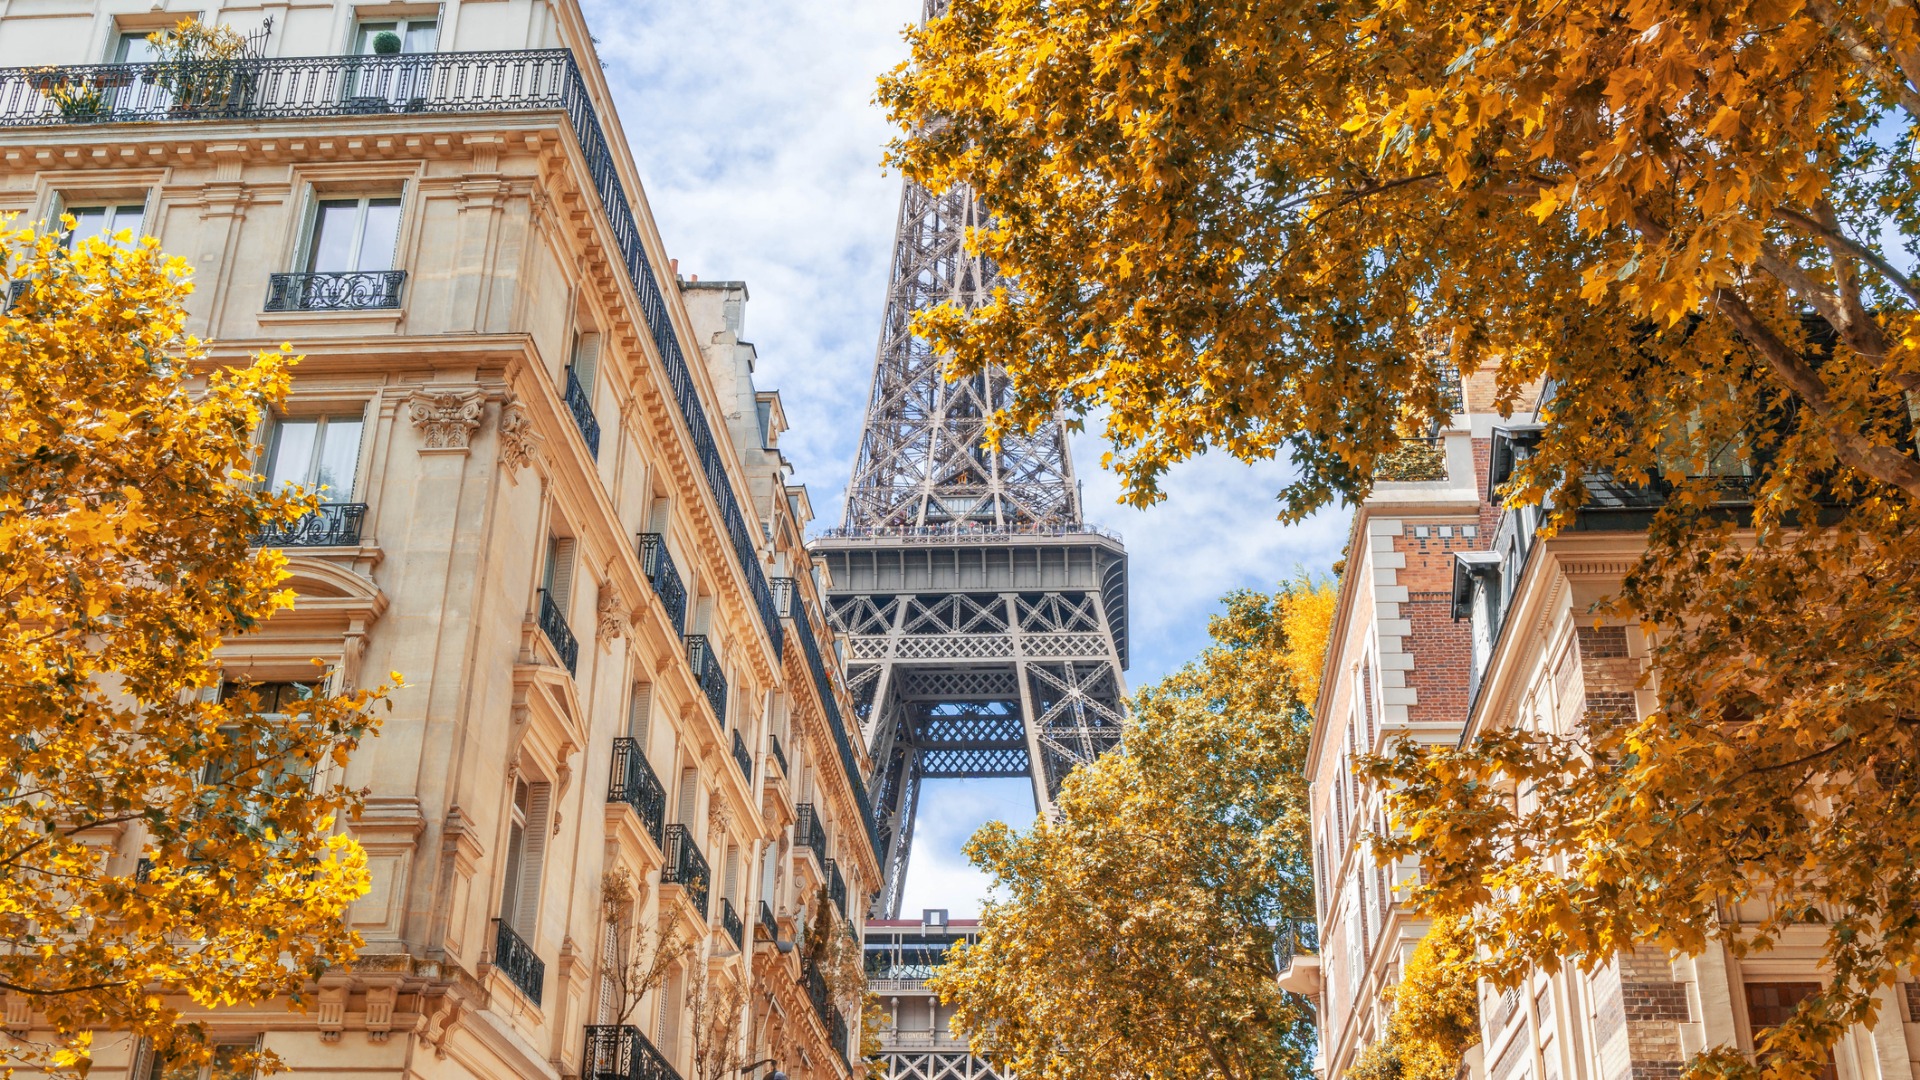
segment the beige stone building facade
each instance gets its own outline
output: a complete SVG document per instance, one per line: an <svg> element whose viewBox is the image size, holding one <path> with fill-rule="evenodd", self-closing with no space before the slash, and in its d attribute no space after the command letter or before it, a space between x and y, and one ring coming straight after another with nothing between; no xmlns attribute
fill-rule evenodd
<svg viewBox="0 0 1920 1080"><path fill-rule="evenodd" d="M294 341L302 354L290 403L259 431L260 469L272 482L324 487L320 512L262 542L288 551L298 607L225 651L226 674L297 694L318 657L341 686L406 677L382 729L335 778L370 793L352 832L368 851L374 887L350 915L366 944L359 962L322 980L305 1014L273 1005L206 1016L216 1041L272 1049L302 1077L690 1077L695 1055L694 1002L738 989L734 1060L817 1080L852 1075L857 1021L795 949L825 892L832 921L856 938L879 873L841 667L820 607L825 574L802 546L810 508L778 446L785 420L777 395L755 389L744 285L681 282L662 248L579 8L572 0L173 3L144 0L6 0L0 22L0 214L150 234L195 268L191 327L222 361ZM602 917L608 875L631 881L617 925L692 943L663 984L634 999L616 973L630 946ZM157 68L145 35L190 15L246 35L248 55L186 71ZM189 1080L188 1075L103 1034L94 1076Z"/></svg>
<svg viewBox="0 0 1920 1080"><path fill-rule="evenodd" d="M1402 737L1448 745L1509 724L1566 732L1598 713L1629 718L1655 706L1653 694L1639 686L1646 646L1637 626L1594 625L1591 604L1615 590L1640 551L1651 508L1637 492L1597 479L1575 526L1546 541L1536 537L1539 509L1502 510L1491 496L1538 430L1526 412L1504 419L1494 411L1492 377L1469 378L1451 426L1408 452L1355 515L1309 756L1320 940L1319 955L1294 958L1281 983L1314 997L1319 1011L1319 1075L1338 1080L1384 1028L1388 1007L1383 997L1428 926L1401 903L1417 865L1377 866L1363 838L1385 828L1380 792L1351 775L1352 760ZM1818 981L1823 927L1788 934L1773 951L1740 959L1717 947L1691 958L1643 948L1590 975L1538 972L1521 987L1501 993L1481 987L1481 1039L1461 1067L1472 1080L1675 1080L1689 1056L1709 1046L1753 1047L1754 1031L1778 1022ZM1908 981L1885 995L1879 1026L1852 1030L1840 1041L1829 1075L1836 1080L1913 1080L1920 1075L1920 984ZM1729 917L1756 920L1759 912L1730 912Z"/></svg>

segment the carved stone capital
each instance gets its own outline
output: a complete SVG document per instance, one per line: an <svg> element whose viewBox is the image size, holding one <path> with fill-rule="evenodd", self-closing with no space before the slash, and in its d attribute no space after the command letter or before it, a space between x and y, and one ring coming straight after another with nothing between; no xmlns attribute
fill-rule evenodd
<svg viewBox="0 0 1920 1080"><path fill-rule="evenodd" d="M512 473L531 466L536 459L542 438L534 429L533 421L524 404L516 399L510 399L502 404L499 425L500 457Z"/></svg>
<svg viewBox="0 0 1920 1080"><path fill-rule="evenodd" d="M408 401L410 419L414 426L423 432L425 450L466 450L472 436L481 424L486 399L483 392L474 390L465 392L416 393Z"/></svg>

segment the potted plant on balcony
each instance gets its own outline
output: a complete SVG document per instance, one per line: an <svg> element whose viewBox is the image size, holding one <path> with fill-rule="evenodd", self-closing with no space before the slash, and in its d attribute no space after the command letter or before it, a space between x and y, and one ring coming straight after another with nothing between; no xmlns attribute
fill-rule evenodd
<svg viewBox="0 0 1920 1080"><path fill-rule="evenodd" d="M240 63L247 53L247 39L227 26L212 26L187 17L168 30L158 31L148 37L155 50L155 60L148 78L170 94L174 111L200 110L232 104L243 91Z"/></svg>
<svg viewBox="0 0 1920 1080"><path fill-rule="evenodd" d="M106 110L108 102L107 94L97 85L83 83L63 82L44 93L59 109L63 118L70 120L84 120L96 117Z"/></svg>
<svg viewBox="0 0 1920 1080"><path fill-rule="evenodd" d="M399 35L392 31L382 31L374 35L372 42L373 51L376 55L385 56L398 55L402 50L402 41Z"/></svg>

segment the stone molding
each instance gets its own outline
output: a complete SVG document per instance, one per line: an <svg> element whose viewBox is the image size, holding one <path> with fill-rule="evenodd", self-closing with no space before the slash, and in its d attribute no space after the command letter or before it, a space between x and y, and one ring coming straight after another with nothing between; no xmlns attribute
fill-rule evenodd
<svg viewBox="0 0 1920 1080"><path fill-rule="evenodd" d="M483 391L472 390L464 392L416 393L408 399L410 421L424 436L423 452L442 450L467 452L473 434L481 425L486 399Z"/></svg>

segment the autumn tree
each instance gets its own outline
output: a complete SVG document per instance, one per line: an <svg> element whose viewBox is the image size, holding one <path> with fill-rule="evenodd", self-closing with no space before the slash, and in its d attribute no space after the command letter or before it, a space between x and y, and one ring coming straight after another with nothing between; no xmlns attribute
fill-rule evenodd
<svg viewBox="0 0 1920 1080"><path fill-rule="evenodd" d="M287 392L291 356L267 353L242 366L214 367L184 328L189 269L146 238L80 241L0 223L0 272L13 289L0 334L0 744L8 779L0 802L0 989L29 1001L41 1039L10 1031L0 1045L0 1063L85 1069L94 1031L131 1032L169 1060L205 1060L212 1051L183 1008L251 1004L283 995L300 1005L316 973L351 958L357 939L342 921L347 905L368 888L364 852L336 826L356 798L336 781L348 755L369 729L374 691L341 688L317 668L304 701L266 704L242 682L224 696L216 648L293 604L282 553L250 546L256 532L289 523L313 506L311 493L261 493L252 472L252 431Z"/></svg>
<svg viewBox="0 0 1920 1080"><path fill-rule="evenodd" d="M1464 921L1443 917L1432 924L1411 953L1398 983L1387 992L1391 1009L1383 1036L1367 1046L1346 1073L1350 1080L1453 1080L1464 1052L1480 1042L1478 991L1475 975L1475 941Z"/></svg>
<svg viewBox="0 0 1920 1080"><path fill-rule="evenodd" d="M1920 120L1920 27L1913 6L1884 0L1610 0L1424 5L1398 0L958 0L912 36L913 59L883 82L882 98L906 129L892 160L933 189L969 184L993 222L972 241L1012 282L979 310L933 310L917 323L964 373L1002 364L1017 391L1006 424L1105 410L1112 462L1134 502L1153 502L1167 466L1206 448L1292 462L1283 518L1365 494L1404 433L1445 422L1447 389L1462 373L1493 369L1507 404L1544 382L1539 433L1504 497L1550 504L1549 529L1565 526L1601 475L1657 501L1644 554L1605 613L1649 626L1657 710L1627 726L1558 735L1495 733L1458 752L1403 755L1379 776L1403 785L1398 818L1429 876L1422 904L1467 917L1503 980L1530 966L1603 964L1636 941L1692 952L1720 939L1737 950L1768 947L1788 925L1817 913L1828 928L1826 988L1762 1041L1769 1071L1805 1077L1846 1025L1876 1016L1875 992L1919 960L1920 651L1911 647L1920 600L1920 464L1913 432L1920 368L1916 122ZM1764 902L1774 914L1745 928L1720 913ZM1532 784L1542 797L1522 811L1508 793ZM1751 1067L1723 1053L1701 1062L1727 1072Z"/></svg>
<svg viewBox="0 0 1920 1080"><path fill-rule="evenodd" d="M1303 760L1311 727L1297 670L1319 674L1326 633L1290 640L1285 628L1296 608L1324 626L1331 602L1331 587L1302 583L1275 595L1232 593L1211 625L1213 643L1198 660L1136 696L1122 748L1074 771L1060 787L1057 816L1019 835L1000 822L987 824L968 845L969 857L992 876L977 943L953 950L930 984L955 1009L954 1030L969 1035L972 1049L1024 1077L1245 1078L1308 1075L1313 1028L1305 1003L1277 989L1275 939L1310 928L1313 906Z"/></svg>

